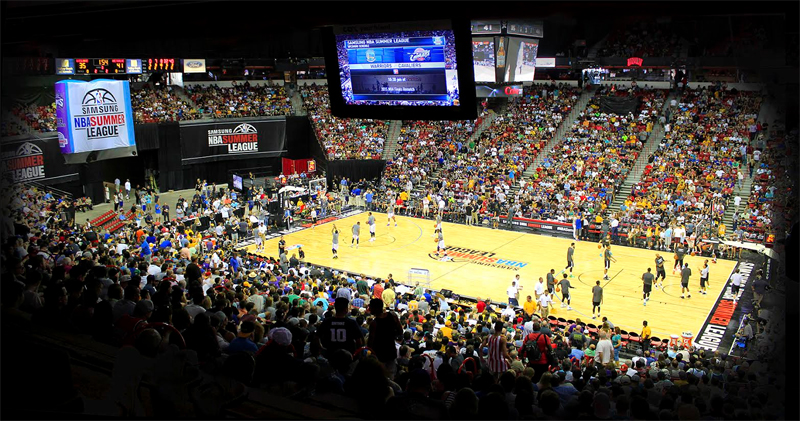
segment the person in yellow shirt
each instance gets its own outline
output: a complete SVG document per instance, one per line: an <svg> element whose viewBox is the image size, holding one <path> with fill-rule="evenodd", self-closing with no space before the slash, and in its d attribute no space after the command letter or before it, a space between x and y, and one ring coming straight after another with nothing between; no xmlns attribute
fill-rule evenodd
<svg viewBox="0 0 800 421"><path fill-rule="evenodd" d="M526 301L523 304L523 310L526 315L528 315L528 317L532 317L537 307L537 303L533 301L532 302L532 298L529 294Z"/></svg>
<svg viewBox="0 0 800 421"><path fill-rule="evenodd" d="M652 227L648 227L646 231L646 240L647 248L652 248L653 234L653 229Z"/></svg>
<svg viewBox="0 0 800 421"><path fill-rule="evenodd" d="M445 326L440 328L439 330L442 334L443 338L447 338L448 340L452 339L452 335L453 331L452 326L452 321L450 320L446 320L445 322Z"/></svg>
<svg viewBox="0 0 800 421"><path fill-rule="evenodd" d="M404 202L406 202L408 199L408 193L406 191L402 191L400 194L400 199Z"/></svg>
<svg viewBox="0 0 800 421"><path fill-rule="evenodd" d="M720 222L719 229L718 227L719 238L724 239L724 238L726 231L726 227L724 223L725 222Z"/></svg>
<svg viewBox="0 0 800 421"><path fill-rule="evenodd" d="M602 224L603 220L602 216L599 214L597 214L595 218L595 223L598 224Z"/></svg>
<svg viewBox="0 0 800 421"><path fill-rule="evenodd" d="M651 330L649 326L647 321L643 321L643 326L640 337L641 338L643 351L644 352L648 351L650 346Z"/></svg>

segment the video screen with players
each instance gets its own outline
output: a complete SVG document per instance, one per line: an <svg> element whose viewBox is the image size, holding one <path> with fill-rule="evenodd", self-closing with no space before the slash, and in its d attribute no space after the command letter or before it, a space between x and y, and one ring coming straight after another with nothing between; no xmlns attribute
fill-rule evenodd
<svg viewBox="0 0 800 421"><path fill-rule="evenodd" d="M458 105L458 78L456 69L455 48L453 32L449 30L430 30L387 33L339 34L336 38L342 95L347 105L390 105L449 106Z"/></svg>
<svg viewBox="0 0 800 421"><path fill-rule="evenodd" d="M510 37L508 43L507 64L505 75L505 82L531 82L534 80L536 60L538 49L538 40L524 38Z"/></svg>
<svg viewBox="0 0 800 421"><path fill-rule="evenodd" d="M473 61L474 74L476 82L489 82L496 83L495 66L495 57L494 38L490 37L477 37L472 39Z"/></svg>

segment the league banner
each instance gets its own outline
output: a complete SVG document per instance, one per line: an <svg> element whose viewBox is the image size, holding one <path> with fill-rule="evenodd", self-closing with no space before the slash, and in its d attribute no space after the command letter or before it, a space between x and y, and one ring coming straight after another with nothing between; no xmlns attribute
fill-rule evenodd
<svg viewBox="0 0 800 421"><path fill-rule="evenodd" d="M55 85L56 111L58 140L62 154L72 154L121 148L135 147L134 123L130 97L129 81L99 79L91 82L72 80L59 81Z"/></svg>
<svg viewBox="0 0 800 421"><path fill-rule="evenodd" d="M57 136L46 138L31 138L19 140L10 140L4 139L0 151L0 172L2 176L2 183L14 184L35 181L45 184L56 184L70 181L79 178L78 167L66 165L60 151Z"/></svg>
<svg viewBox="0 0 800 421"><path fill-rule="evenodd" d="M286 121L285 117L272 117L272 118L253 120L229 120L217 122L184 122L180 124L182 159L182 165L188 165L223 160L276 157L285 152L285 143Z"/></svg>

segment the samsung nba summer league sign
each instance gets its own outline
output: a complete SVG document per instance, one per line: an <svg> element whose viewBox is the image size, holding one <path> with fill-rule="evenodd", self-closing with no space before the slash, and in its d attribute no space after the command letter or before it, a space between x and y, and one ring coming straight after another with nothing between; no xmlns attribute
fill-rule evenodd
<svg viewBox="0 0 800 421"><path fill-rule="evenodd" d="M60 81L55 84L55 92L58 140L61 151L64 155L121 148L135 147L134 126L130 97L129 81L106 80L102 79L90 82L70 80Z"/></svg>

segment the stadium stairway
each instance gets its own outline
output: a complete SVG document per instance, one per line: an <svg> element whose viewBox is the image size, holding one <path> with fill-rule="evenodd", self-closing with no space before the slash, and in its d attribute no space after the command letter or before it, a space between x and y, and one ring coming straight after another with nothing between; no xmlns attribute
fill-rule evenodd
<svg viewBox="0 0 800 421"><path fill-rule="evenodd" d="M187 102L191 108L195 109L197 108L197 104L192 101L192 100L186 92L183 87L179 86L172 86L173 90L174 93L182 100Z"/></svg>
<svg viewBox="0 0 800 421"><path fill-rule="evenodd" d="M389 128L387 132L387 139L382 153L381 158L385 160L393 159L397 146L397 142L399 134L400 136L403 121L399 120L392 120L388 123L390 124Z"/></svg>
<svg viewBox="0 0 800 421"><path fill-rule="evenodd" d="M291 104L293 108L294 115L299 116L307 115L307 112L303 104L302 96L301 95L299 89L293 91L293 93L291 96Z"/></svg>
<svg viewBox="0 0 800 421"><path fill-rule="evenodd" d="M663 125L659 122L655 122L652 131L648 137L643 149L630 172L624 181L619 191L615 195L611 205L609 208L614 211L619 211L622 205L629 196L633 186L639 182L644 171L649 162L650 157L655 153L659 145L665 134ZM660 112L665 113L672 99L679 99L677 93L671 92L664 101L664 106Z"/></svg>
<svg viewBox="0 0 800 421"><path fill-rule="evenodd" d="M594 91L583 90L576 103L569 114L565 117L552 138L538 155L531 165L527 168L523 174L524 177L529 178L535 173L535 169L541 164L552 148L556 146L562 140L565 133L577 119L581 112L585 110L591 98L594 94Z"/></svg>
<svg viewBox="0 0 800 421"><path fill-rule="evenodd" d="M736 209L732 198L738 195L741 199L740 209L742 209L748 202L750 196L751 188L753 184L753 178L749 176L749 172L745 169L743 173L745 177L741 189L737 184L725 210L723 217L723 221L731 230L733 226L733 215ZM759 113L758 120L764 122L771 124L779 118L778 114L778 110L774 103L766 99L762 104ZM765 132L763 142L767 140L769 133ZM753 146L764 146L756 144Z"/></svg>

